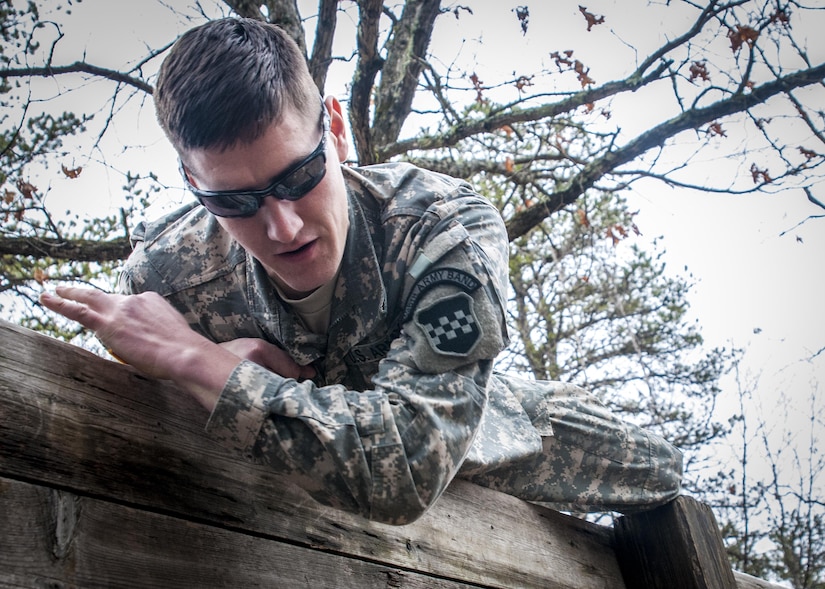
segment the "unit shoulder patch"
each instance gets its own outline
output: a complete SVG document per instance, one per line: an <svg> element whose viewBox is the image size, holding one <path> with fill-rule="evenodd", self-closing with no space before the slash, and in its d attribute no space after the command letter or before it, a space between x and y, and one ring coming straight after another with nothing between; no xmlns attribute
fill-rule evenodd
<svg viewBox="0 0 825 589"><path fill-rule="evenodd" d="M474 310L474 302L471 296L463 292L459 292L439 300L427 307L419 309L415 314L415 322L423 331L431 347L436 353L454 356L465 356L470 354L479 342L482 336L481 327Z"/></svg>

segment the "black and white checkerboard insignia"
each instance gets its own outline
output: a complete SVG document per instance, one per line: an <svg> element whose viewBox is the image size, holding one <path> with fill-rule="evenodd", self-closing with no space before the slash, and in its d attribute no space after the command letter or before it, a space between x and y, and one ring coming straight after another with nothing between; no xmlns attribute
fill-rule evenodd
<svg viewBox="0 0 825 589"><path fill-rule="evenodd" d="M465 293L458 293L439 301L427 308L419 310L416 314L416 322L426 335L432 348L439 353L451 355L462 356L469 354L480 340L481 330L473 309L473 299Z"/></svg>

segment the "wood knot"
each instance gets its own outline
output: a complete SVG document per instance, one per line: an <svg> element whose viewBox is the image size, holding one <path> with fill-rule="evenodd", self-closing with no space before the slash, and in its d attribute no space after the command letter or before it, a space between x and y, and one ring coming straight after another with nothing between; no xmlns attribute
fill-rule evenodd
<svg viewBox="0 0 825 589"><path fill-rule="evenodd" d="M59 490L51 489L49 493L49 521L52 541L51 552L54 559L59 560L65 559L70 552L80 514L80 498L73 494Z"/></svg>

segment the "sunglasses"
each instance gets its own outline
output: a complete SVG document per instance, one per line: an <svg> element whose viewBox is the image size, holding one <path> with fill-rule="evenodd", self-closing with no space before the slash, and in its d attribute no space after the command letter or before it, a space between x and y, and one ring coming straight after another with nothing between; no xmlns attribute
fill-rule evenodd
<svg viewBox="0 0 825 589"><path fill-rule="evenodd" d="M179 168L186 187L209 212L218 217L249 217L255 215L266 197L272 196L280 200L296 201L305 196L318 185L325 176L326 168L326 137L330 127L330 119L326 107L322 106L321 122L322 134L319 144L307 157L293 165L273 179L267 187L256 190L225 190L213 191L199 189L191 183L182 161L179 160Z"/></svg>

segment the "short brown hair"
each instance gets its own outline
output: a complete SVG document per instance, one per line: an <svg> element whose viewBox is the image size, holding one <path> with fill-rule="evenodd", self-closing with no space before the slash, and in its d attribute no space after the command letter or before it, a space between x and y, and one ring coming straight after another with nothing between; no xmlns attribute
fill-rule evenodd
<svg viewBox="0 0 825 589"><path fill-rule="evenodd" d="M206 23L187 31L175 44L161 66L154 94L157 119L176 150L199 148L225 149L240 142L249 143L258 138L271 124L279 122L285 111L290 109L313 120L317 115L319 92L308 71L305 57L295 42L278 26L251 19L225 18Z"/></svg>

